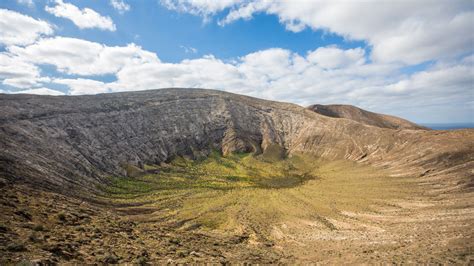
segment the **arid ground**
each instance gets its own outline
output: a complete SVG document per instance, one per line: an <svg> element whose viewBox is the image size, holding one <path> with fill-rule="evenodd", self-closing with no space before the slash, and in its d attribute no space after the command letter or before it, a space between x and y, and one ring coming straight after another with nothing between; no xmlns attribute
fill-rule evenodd
<svg viewBox="0 0 474 266"><path fill-rule="evenodd" d="M226 263L329 263L440 263L473 264L474 206L474 130L433 131L396 117L372 113L350 106L315 106L307 108L292 104L268 101L219 91L191 89L166 89L162 90L65 97L0 94L0 264L68 264L133 263L142 264L207 262Z"/></svg>
<svg viewBox="0 0 474 266"><path fill-rule="evenodd" d="M373 167L342 161L327 162L298 154L286 159L263 155L240 154L224 157L215 151L210 157L194 161L180 157L167 164L145 166L145 172L128 166L131 177L110 177L110 183L100 188L102 193L91 202L72 199L56 193L39 192L24 186L4 186L1 191L1 223L2 264L23 262L116 263L124 262L143 263L235 262L272 263L316 262L327 263L374 263L383 262L406 263L472 263L474 209L472 205L472 193L453 195L423 178L392 176L387 172Z"/></svg>

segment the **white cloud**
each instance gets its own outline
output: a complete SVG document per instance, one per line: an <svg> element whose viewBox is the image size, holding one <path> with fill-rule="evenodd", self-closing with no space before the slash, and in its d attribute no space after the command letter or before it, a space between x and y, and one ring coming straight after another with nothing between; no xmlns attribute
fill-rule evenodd
<svg viewBox="0 0 474 266"><path fill-rule="evenodd" d="M216 14L216 13L240 3L244 2L244 0L221 0L217 1L211 0L160 0L161 4L167 8L173 10L184 13L189 13L195 15L202 16L205 20L207 22L210 16Z"/></svg>
<svg viewBox="0 0 474 266"><path fill-rule="evenodd" d="M233 62L224 62L212 56L206 56L198 59L186 60L176 64L153 62L137 65L127 65L117 72L117 81L109 84L112 91L153 89L167 87L199 87L220 89L272 99L287 100L304 104L306 98L310 98L309 102L320 94L323 95L336 94L342 91L347 91L364 82L374 85L381 83L377 76L395 72L395 67L382 65L368 65L360 58L352 54L363 56L357 49L342 50L335 47L325 47L327 48L308 53L308 57L303 57L288 50L277 48L260 51L246 55ZM321 55L328 50L331 56L338 55L344 59L337 62L341 65L340 69L326 69L313 60L314 53ZM349 62L345 57L354 60ZM331 92L326 88L331 87Z"/></svg>
<svg viewBox="0 0 474 266"><path fill-rule="evenodd" d="M241 19L248 20L252 18L254 13L256 13L264 10L270 7L272 2L268 1L256 1L252 2L249 2L239 6L238 8L235 8L230 11L225 18L217 22L220 26L224 26L237 20ZM228 8L229 6L225 7Z"/></svg>
<svg viewBox="0 0 474 266"><path fill-rule="evenodd" d="M314 30L318 29L335 33L349 39L366 41L373 48L372 59L381 62L402 62L408 64L416 64L426 61L450 58L473 51L474 35L469 33L474 31L473 16L474 2L469 0L439 1L422 0L418 1L350 1L340 0L332 1L320 0L274 1L261 0L251 1L217 1L219 6L212 1L178 0L167 0L165 6L169 8L197 15L208 16L224 10L230 10L224 18L218 22L222 26L240 19L251 19L254 14L260 12L278 16L281 23L285 25L288 30L298 32L308 27Z"/></svg>
<svg viewBox="0 0 474 266"><path fill-rule="evenodd" d="M26 62L17 56L5 53L0 53L0 80L2 80L2 84L11 86L19 88L30 88L39 85L43 81L47 81L47 78L40 78L40 71L38 67L31 63Z"/></svg>
<svg viewBox="0 0 474 266"><path fill-rule="evenodd" d="M116 27L111 18L107 16L107 17L101 15L95 11L89 8L80 9L76 6L69 3L65 3L61 0L55 0L55 6L46 6L45 10L53 15L71 20L73 23L81 29L93 28L97 28L103 30L115 31Z"/></svg>
<svg viewBox="0 0 474 266"><path fill-rule="evenodd" d="M126 1L120 0L110 0L110 5L115 9L121 14L122 14L130 10L130 5L125 2Z"/></svg>
<svg viewBox="0 0 474 266"><path fill-rule="evenodd" d="M52 81L53 83L66 85L70 88L69 93L72 95L93 94L104 93L109 92L109 90L104 82L88 79L79 78L77 79L55 79Z"/></svg>
<svg viewBox="0 0 474 266"><path fill-rule="evenodd" d="M77 39L57 37L50 39L45 39L26 47L10 47L9 54L1 54L26 65L17 69L0 68L0 76L25 78L34 81L35 85L47 83L47 78L41 77L35 64L53 64L63 73L83 76L113 74L118 78L112 82L105 82L84 77L54 78L50 82L68 86L70 95L104 93L109 92L156 89L168 87L182 87L219 89L267 99L286 101L306 105L317 103L344 103L357 105L377 111L401 115L409 118L416 117L410 110L430 110L434 114L436 108L450 108L451 115L455 114L454 107L458 107L456 114L460 120L466 121L472 110L473 95L472 90L474 71L472 54L458 61L454 60L436 64L427 70L410 75L399 72L401 65L366 61L364 52L361 48L343 49L333 46L321 47L309 52L303 56L285 49L275 48L254 52L229 62L223 61L210 55L177 63L165 63L160 61L154 53L144 50L133 44L121 47L110 47L100 44ZM2 59L6 66L16 64ZM19 73L2 73L6 70Z"/></svg>
<svg viewBox="0 0 474 266"><path fill-rule="evenodd" d="M21 90L23 91L10 92L8 93L23 94L31 94L44 95L48 95L57 96L64 95L66 94L60 91L54 90L47 88L35 88L37 89Z"/></svg>
<svg viewBox="0 0 474 266"><path fill-rule="evenodd" d="M0 44L9 45L26 45L32 43L40 37L46 35L51 35L53 32L53 27L45 21L35 19L26 15L9 10L5 9L0 9Z"/></svg>
<svg viewBox="0 0 474 266"><path fill-rule="evenodd" d="M48 64L56 66L57 70L68 74L89 75L95 75L112 74L116 72L126 65L133 65L159 61L156 54L144 50L140 47L134 44L130 44L126 46L116 46L112 47L97 43L74 38L58 37L39 40L36 44L24 47L7 47L8 51L22 58L26 61L37 64Z"/></svg>
<svg viewBox="0 0 474 266"><path fill-rule="evenodd" d="M351 99L358 99L366 105L372 107L377 110L411 118L416 121L433 122L458 122L473 121L474 105L474 92L473 88L474 80L474 65L467 63L463 59L460 63L436 65L427 70L415 73L411 76L400 78L396 81L392 83L384 83L378 86L362 88L358 90L351 91L346 95Z"/></svg>
<svg viewBox="0 0 474 266"><path fill-rule="evenodd" d="M199 51L195 48L194 47L181 45L180 48L182 48L185 52L186 54L190 53L194 54L198 52Z"/></svg>
<svg viewBox="0 0 474 266"><path fill-rule="evenodd" d="M365 63L365 52L363 49L359 48L344 50L339 49L336 47L321 47L308 54L308 60L315 63L324 68L334 68L345 67L354 64L361 65Z"/></svg>
<svg viewBox="0 0 474 266"><path fill-rule="evenodd" d="M18 3L22 5L25 5L31 8L32 7L34 7L34 3L33 0L17 0Z"/></svg>
<svg viewBox="0 0 474 266"><path fill-rule="evenodd" d="M162 63L156 54L132 43L125 46L110 46L80 39L63 37L40 38L47 33L33 34L26 43L15 41L6 46L6 51L0 53L0 80L5 87L1 90L10 92L9 85L31 92L60 93L47 91L48 83L60 84L69 87L68 94L93 94L120 91L143 90L171 87L182 87L219 89L267 99L284 101L307 105L315 103L342 103L353 104L376 111L401 115L408 118L423 117L424 113L434 115L440 109L445 120L464 121L471 119L474 111L473 79L474 75L474 55L472 49L462 50L468 55L461 59L453 57L455 51L445 57L438 55L438 48L428 49L431 42L450 46L455 50L472 37L465 33L456 40L437 40L429 30L421 30L431 37L416 32L409 43L402 32L393 36L394 40L386 42L377 38L386 34L387 25L373 25L374 35L367 40L374 46L370 55L361 47L345 49L335 46L318 47L301 55L286 49L274 48L258 51L227 61L208 55L195 59L187 59L177 63ZM406 63L423 61L425 57L437 59L432 65L423 71L407 74L403 71ZM264 12L279 14L273 2L263 2L260 7L256 1L254 6L237 14L247 19L260 8ZM292 19L280 17L281 21L294 30L313 26L301 19ZM466 19L465 15L456 15L448 26L453 31L463 28ZM44 64L53 66L61 73L52 77L42 76L41 69ZM408 23L404 19L403 28L412 33L411 27L427 27L425 23ZM209 14L222 10L222 5L215 3L209 11L198 11ZM114 75L116 80L109 82L100 81L102 75ZM421 40L430 40L424 50L415 49ZM354 33L343 35L349 38L360 38ZM290 13L296 15L303 11L297 8ZM39 22L29 17L7 10L20 16ZM401 26L395 21L392 30ZM331 9L322 4L321 8L326 11ZM431 8L424 11L431 15ZM348 25L352 28L357 29L356 25ZM457 12L446 10L448 14ZM193 48L182 46L184 50ZM426 122L430 115L425 115ZM239 8L234 6L235 13ZM203 7L207 1L202 1Z"/></svg>
<svg viewBox="0 0 474 266"><path fill-rule="evenodd" d="M355 49L344 50L333 46L316 49L303 57L288 50L276 48L260 51L246 55L233 62L224 62L212 56L183 61L175 64L156 62L133 66L127 65L117 72L117 81L107 84L112 91L144 90L171 87L212 88L274 100L288 101L306 105L317 103L341 103L354 104L374 110L402 115L411 118L414 114L405 110L417 109L459 106L460 119L466 120L469 112L468 106L473 100L472 88L474 72L474 67L468 63L454 63L450 65L437 65L426 71L407 76L399 72L400 64L384 64L365 62L363 50ZM469 62L471 55L461 62Z"/></svg>

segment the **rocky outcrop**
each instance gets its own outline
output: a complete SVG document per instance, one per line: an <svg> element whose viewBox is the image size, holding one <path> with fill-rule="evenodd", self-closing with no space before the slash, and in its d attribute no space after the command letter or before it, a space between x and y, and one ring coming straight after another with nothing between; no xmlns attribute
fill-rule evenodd
<svg viewBox="0 0 474 266"><path fill-rule="evenodd" d="M428 130L428 128L421 126L401 118L393 116L382 114L375 113L361 109L357 107L349 105L322 105L316 104L308 107L308 109L320 114L331 117L338 118L344 118L356 121L365 124L384 128L399 129L413 129Z"/></svg>
<svg viewBox="0 0 474 266"><path fill-rule="evenodd" d="M474 145L474 130L446 131L403 130L375 127L347 119L337 119L323 115L297 105L263 100L219 91L195 89L164 89L150 91L119 93L90 96L62 96L0 95L0 176L10 181L23 182L50 189L66 192L81 188L93 190L97 184L105 183L109 175L125 175L124 163L139 166L167 161L176 156L199 156L208 154L212 149L219 149L225 154L233 152L250 152L261 153L269 147L279 146L290 155L295 152L308 153L329 159L344 159L365 162L378 166L417 175L430 174L451 169L457 173L463 172L461 184L469 184L472 180L467 169L472 169Z"/></svg>

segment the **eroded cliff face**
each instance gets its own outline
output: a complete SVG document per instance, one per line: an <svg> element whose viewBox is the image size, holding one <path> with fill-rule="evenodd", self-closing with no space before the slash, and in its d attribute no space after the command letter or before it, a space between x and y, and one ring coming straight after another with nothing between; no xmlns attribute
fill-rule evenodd
<svg viewBox="0 0 474 266"><path fill-rule="evenodd" d="M290 155L295 152L308 153L329 159L344 159L360 161L417 175L430 174L449 169L464 173L463 184L473 182L468 169L472 167L474 146L474 130L447 132L416 130L396 130L376 127L345 119L337 119L321 115L297 105L268 101L219 91L190 89L166 89L160 90L71 97L64 96L0 95L0 175L10 181L20 181L55 190L68 191L79 188L94 189L95 185L104 182L107 175L126 175L123 164L142 165L167 161L176 156L204 156L214 149L220 149L224 155L234 152L250 152L260 153L272 145L279 145Z"/></svg>

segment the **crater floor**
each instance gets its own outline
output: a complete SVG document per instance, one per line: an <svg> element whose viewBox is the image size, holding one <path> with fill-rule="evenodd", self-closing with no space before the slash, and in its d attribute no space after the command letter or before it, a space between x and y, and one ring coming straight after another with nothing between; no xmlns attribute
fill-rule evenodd
<svg viewBox="0 0 474 266"><path fill-rule="evenodd" d="M325 161L305 155L294 154L288 158L281 158L278 153L255 156L250 154L234 154L224 157L214 151L207 157L194 160L178 157L170 162L159 165L144 165L143 169L130 165L124 165L130 177L111 176L107 185L99 187L100 193L91 201L84 201L19 185L4 185L0 192L0 242L1 264L17 262L125 263L202 262L248 262L271 263L280 262L367 263L386 262L405 263L409 262L470 263L473 259L472 244L474 216L470 193L452 195L436 189L432 183L422 178L392 176L384 170L346 161Z"/></svg>

